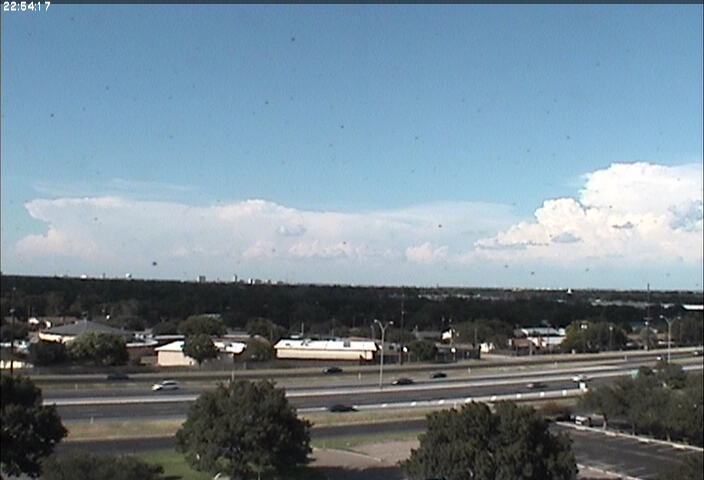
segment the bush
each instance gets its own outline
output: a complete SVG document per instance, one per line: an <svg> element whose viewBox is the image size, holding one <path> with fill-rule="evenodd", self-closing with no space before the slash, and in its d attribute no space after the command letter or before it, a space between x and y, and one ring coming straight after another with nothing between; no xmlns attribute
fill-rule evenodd
<svg viewBox="0 0 704 480"><path fill-rule="evenodd" d="M120 456L104 454L93 454L86 451L50 456L44 463L44 474L41 480L88 480L99 479L122 480L158 480L163 472L163 468L159 465L148 464L142 460L132 456Z"/></svg>

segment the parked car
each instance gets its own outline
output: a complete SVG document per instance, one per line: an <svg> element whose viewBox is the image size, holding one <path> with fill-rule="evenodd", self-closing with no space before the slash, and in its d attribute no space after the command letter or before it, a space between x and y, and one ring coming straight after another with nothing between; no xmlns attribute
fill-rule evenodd
<svg viewBox="0 0 704 480"><path fill-rule="evenodd" d="M531 382L526 385L527 388L533 390L543 389L547 387L546 386L544 383L540 382Z"/></svg>
<svg viewBox="0 0 704 480"><path fill-rule="evenodd" d="M351 412L358 411L353 406L342 404L333 404L326 409L330 412Z"/></svg>
<svg viewBox="0 0 704 480"><path fill-rule="evenodd" d="M152 391L156 391L175 390L180 388L179 383L173 380L164 380L160 382L155 384L151 388Z"/></svg>
<svg viewBox="0 0 704 480"><path fill-rule="evenodd" d="M117 381L128 380L129 376L128 375L124 373L114 372L115 373L110 373L106 376L106 380L111 381Z"/></svg>
<svg viewBox="0 0 704 480"><path fill-rule="evenodd" d="M446 378L447 376L447 374L443 372L436 372L431 375L431 378L435 379L440 378Z"/></svg>
<svg viewBox="0 0 704 480"><path fill-rule="evenodd" d="M395 380L391 383L394 385L409 385L414 384L414 381L412 379L406 378L400 378Z"/></svg>
<svg viewBox="0 0 704 480"><path fill-rule="evenodd" d="M342 368L334 366L330 366L323 369L323 373L328 374L334 374L341 373L343 372Z"/></svg>

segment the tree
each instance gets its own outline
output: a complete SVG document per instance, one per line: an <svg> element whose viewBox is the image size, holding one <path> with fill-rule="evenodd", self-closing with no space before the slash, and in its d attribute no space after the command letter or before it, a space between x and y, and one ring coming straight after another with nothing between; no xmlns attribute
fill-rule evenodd
<svg viewBox="0 0 704 480"><path fill-rule="evenodd" d="M257 317L251 319L247 322L246 329L247 333L251 336L260 336L268 339L271 344L275 344L277 342L287 334L287 330L285 328L278 325L266 318ZM327 333L329 331L327 327L323 330Z"/></svg>
<svg viewBox="0 0 704 480"><path fill-rule="evenodd" d="M28 326L24 323L8 323L0 326L0 341L5 342L9 342L13 340L18 340L26 338L28 333Z"/></svg>
<svg viewBox="0 0 704 480"><path fill-rule="evenodd" d="M569 325L566 329L566 335L564 340L561 345L562 349L567 351L590 352L623 348L627 341L627 335L623 329L611 323L602 321L593 322L585 321L579 321Z"/></svg>
<svg viewBox="0 0 704 480"><path fill-rule="evenodd" d="M222 320L218 318L206 315L189 316L187 319L179 323L178 329L180 333L187 336L197 334L207 334L213 336L218 336L226 334L226 329Z"/></svg>
<svg viewBox="0 0 704 480"><path fill-rule="evenodd" d="M435 359L437 353L437 349L434 342L426 340L416 340L411 342L408 347L411 354L419 361L431 361Z"/></svg>
<svg viewBox="0 0 704 480"><path fill-rule="evenodd" d="M266 361L271 360L274 356L274 350L269 342L263 339L253 338L247 343L247 347L245 351L245 359L255 361Z"/></svg>
<svg viewBox="0 0 704 480"><path fill-rule="evenodd" d="M506 480L539 479L552 480L576 478L577 470L575 459L570 446L570 440L564 435L554 435L549 432L547 424L537 412L529 407L519 407L512 403L503 402L496 405L496 412L492 413L487 405L479 403L466 404L462 408L432 413L427 418L427 431L419 437L420 445L402 465L412 480L430 477L444 477L449 480Z"/></svg>
<svg viewBox="0 0 704 480"><path fill-rule="evenodd" d="M73 359L80 362L90 362L100 366L124 365L128 359L128 354L125 341L120 335L110 333L94 332L87 332L80 335L68 345L69 356Z"/></svg>
<svg viewBox="0 0 704 480"><path fill-rule="evenodd" d="M68 360L68 355L66 345L60 342L49 342L39 341L41 342L32 343L29 348L30 360L34 365L43 366L60 364Z"/></svg>
<svg viewBox="0 0 704 480"><path fill-rule="evenodd" d="M43 406L41 390L27 377L2 375L1 380L1 445L1 461L2 471L10 475L17 476L23 473L32 477L36 477L42 473L40 460L53 452L55 446L67 433L54 406Z"/></svg>
<svg viewBox="0 0 704 480"><path fill-rule="evenodd" d="M152 334L156 335L177 334L179 330L178 329L178 324L173 321L166 320L160 322L153 327L152 328Z"/></svg>
<svg viewBox="0 0 704 480"><path fill-rule="evenodd" d="M655 369L657 378L662 381L663 385L668 388L675 389L679 389L684 388L687 376L681 365L673 363L669 363L663 359L657 362Z"/></svg>
<svg viewBox="0 0 704 480"><path fill-rule="evenodd" d="M212 473L224 472L234 479L250 478L255 474L280 474L307 462L307 456L310 451L310 422L297 418L295 409L288 403L283 390L276 389L271 381L252 382L240 380L225 385L221 384L214 391L203 393L191 407L186 421L176 435L177 450L185 454L186 459L195 469Z"/></svg>
<svg viewBox="0 0 704 480"><path fill-rule="evenodd" d="M208 359L217 358L219 352L217 348L214 344L210 336L206 334L197 334L186 337L183 348L183 353L189 357L195 359L200 367L203 361Z"/></svg>
<svg viewBox="0 0 704 480"><path fill-rule="evenodd" d="M41 480L87 480L100 479L123 480L159 480L164 470L162 466L149 464L134 456L120 456L105 454L97 454L86 452L75 452L50 456L43 462L44 472Z"/></svg>

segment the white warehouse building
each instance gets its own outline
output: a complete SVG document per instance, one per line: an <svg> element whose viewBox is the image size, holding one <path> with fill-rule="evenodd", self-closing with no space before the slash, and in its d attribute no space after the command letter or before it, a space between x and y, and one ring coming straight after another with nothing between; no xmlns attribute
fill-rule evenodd
<svg viewBox="0 0 704 480"><path fill-rule="evenodd" d="M277 358L284 359L336 360L349 360L354 361L363 360L368 361L373 359L378 348L375 342L368 340L337 339L331 340L293 339L282 339L274 345Z"/></svg>

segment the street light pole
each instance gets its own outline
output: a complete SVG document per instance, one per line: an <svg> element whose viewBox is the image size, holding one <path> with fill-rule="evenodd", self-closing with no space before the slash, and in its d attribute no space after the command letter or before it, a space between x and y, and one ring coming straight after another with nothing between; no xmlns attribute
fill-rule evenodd
<svg viewBox="0 0 704 480"><path fill-rule="evenodd" d="M383 377L384 355L384 345L385 331L388 326L393 325L393 321L388 322L386 325L382 324L378 319L374 319L374 323L378 325L381 331L381 337L380 360L379 383L379 388L382 389L383 387Z"/></svg>
<svg viewBox="0 0 704 480"><path fill-rule="evenodd" d="M668 347L667 356L667 361L668 365L670 363L671 355L671 328L672 320L668 318L663 315L659 315L661 319L665 320L668 326L668 342L667 349Z"/></svg>

